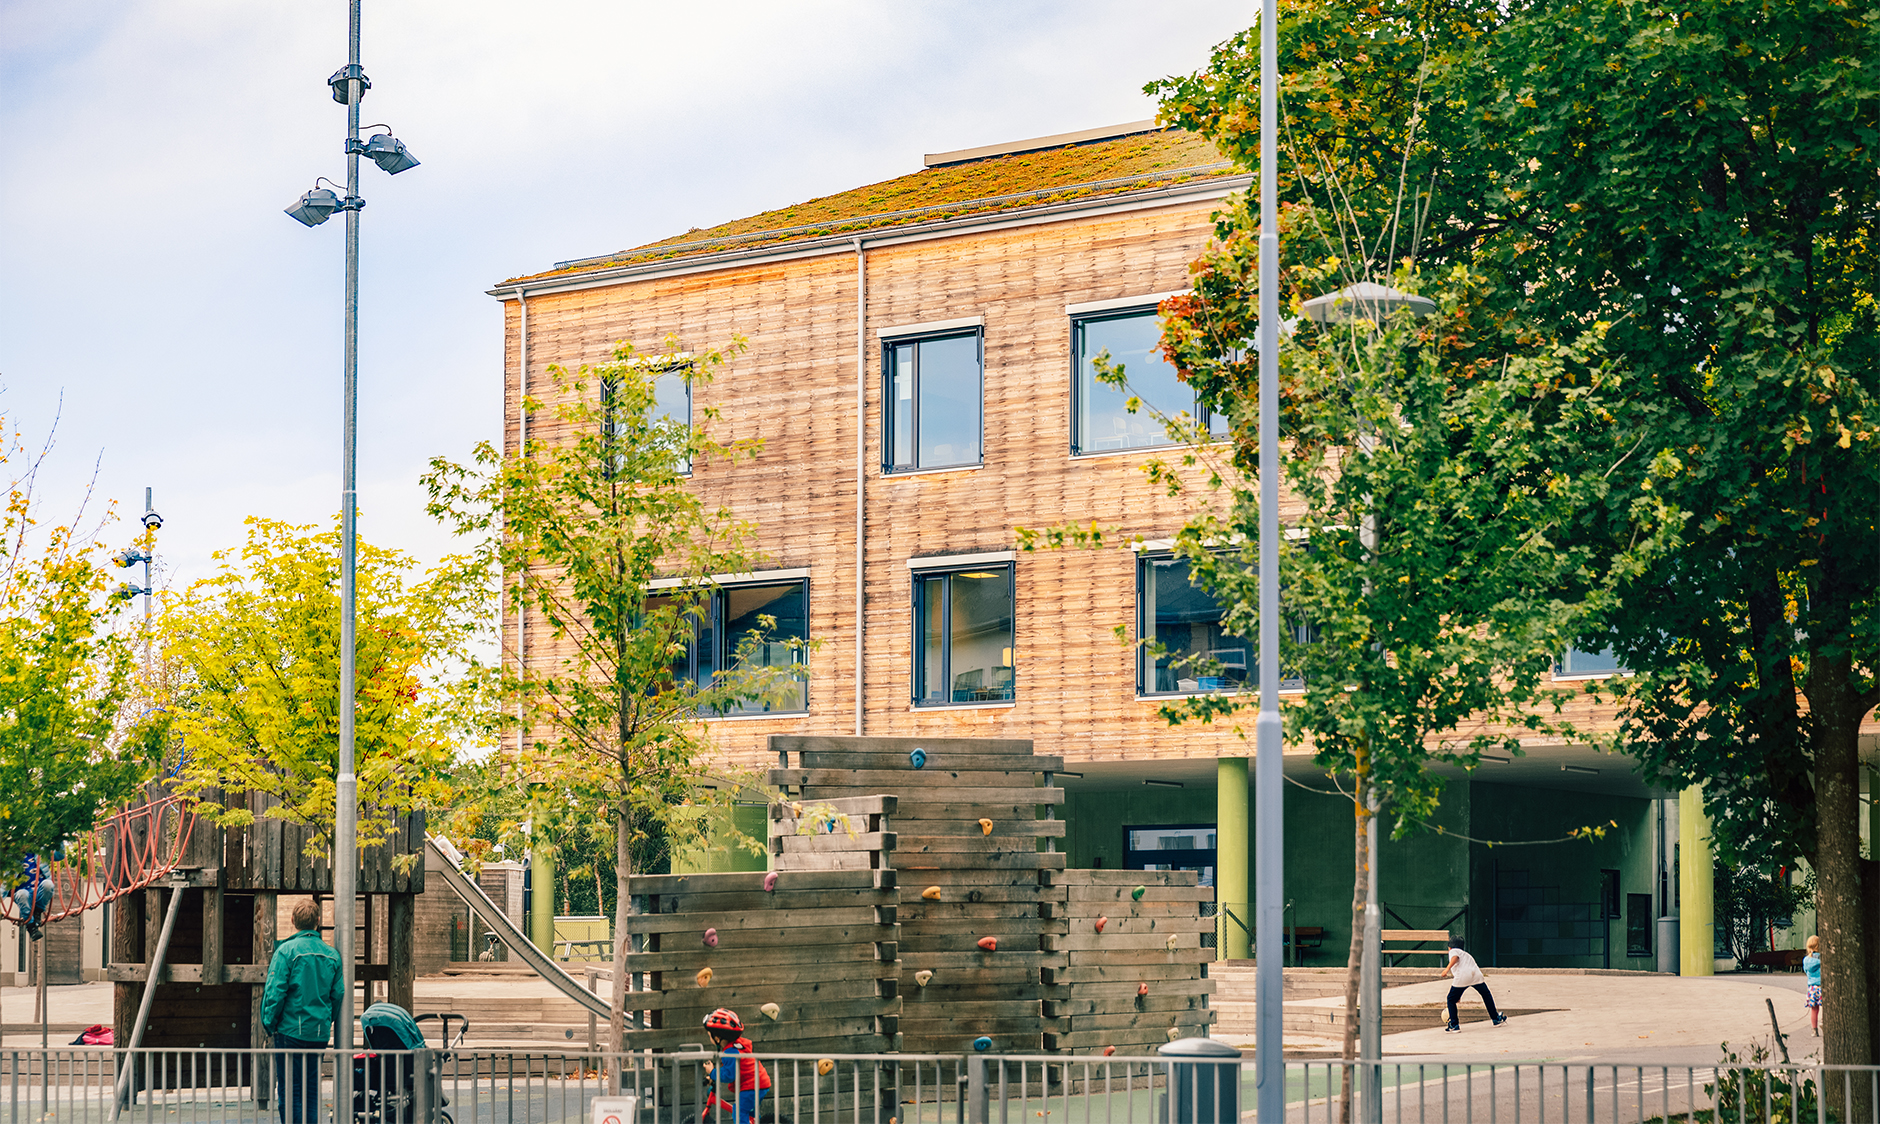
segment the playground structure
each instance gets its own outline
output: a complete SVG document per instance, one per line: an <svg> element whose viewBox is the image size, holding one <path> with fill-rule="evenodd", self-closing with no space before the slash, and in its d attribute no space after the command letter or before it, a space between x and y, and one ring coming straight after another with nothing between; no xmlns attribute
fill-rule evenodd
<svg viewBox="0 0 1880 1124"><path fill-rule="evenodd" d="M261 995L276 937L280 894L331 896L333 885L330 864L308 856L309 829L268 816L273 797L233 794L255 818L248 826L223 828L203 818L132 817L108 841L108 869L119 868L118 851L172 856L166 876L144 883L141 893L120 893L112 919L110 979L114 984L114 1036L118 1044L199 1049L257 1049L270 1044L258 1018ZM424 889L424 863L400 859L421 852L425 838L422 812L401 816L385 844L363 850L357 886L364 903L359 930L334 945L355 955L355 977L374 993L409 1009L413 1001L413 898ZM138 1071L139 1087L181 1088L208 1077L181 1070ZM252 1084L256 1101L265 1105L269 1094L259 1074L243 1074L242 1083ZM175 799L153 789L146 807Z"/></svg>
<svg viewBox="0 0 1880 1124"><path fill-rule="evenodd" d="M65 857L44 862L54 892L50 909L43 919L46 924L64 920L165 880L178 865L189 846L198 819L179 796L157 795L111 816L67 846ZM0 921L24 922L11 895L0 895Z"/></svg>

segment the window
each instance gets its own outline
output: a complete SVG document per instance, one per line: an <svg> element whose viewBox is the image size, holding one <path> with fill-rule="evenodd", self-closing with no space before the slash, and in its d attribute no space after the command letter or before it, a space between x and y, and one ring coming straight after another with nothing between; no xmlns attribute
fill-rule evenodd
<svg viewBox="0 0 1880 1124"><path fill-rule="evenodd" d="M1627 957L1634 958L1651 957L1653 950L1653 936L1652 897L1648 894L1626 894L1626 931Z"/></svg>
<svg viewBox="0 0 1880 1124"><path fill-rule="evenodd" d="M744 700L723 710L719 714L804 713L808 711L807 676L802 642L808 635L806 579L780 582L723 586L712 592L698 619L693 642L672 668L675 679L696 685L709 684L730 667L747 666L795 669L786 688L768 697ZM766 632L759 617L772 616L776 624ZM741 658L755 662L748 665L740 663Z"/></svg>
<svg viewBox="0 0 1880 1124"><path fill-rule="evenodd" d="M1153 871L1196 870L1201 886L1214 886L1217 851L1217 833L1215 824L1192 824L1146 827L1125 827L1124 865L1126 869Z"/></svg>
<svg viewBox="0 0 1880 1124"><path fill-rule="evenodd" d="M1138 691L1139 695L1180 694L1236 689L1258 681L1257 637L1239 637L1223 629L1223 608L1211 593L1192 582L1188 560L1165 555L1142 557L1138 564L1139 638L1159 643L1165 650L1160 654L1138 649ZM1281 689L1303 688L1304 681L1282 667ZM1313 639L1310 629L1296 628L1292 639L1305 644ZM1213 662L1212 668L1194 666L1199 656Z"/></svg>
<svg viewBox="0 0 1880 1124"><path fill-rule="evenodd" d="M653 400L646 419L647 426L655 430L668 421L689 432L691 424L691 407L689 378L691 363L683 356L660 356L636 360L636 364L646 370L651 381ZM634 420L616 416L614 412L614 400L619 388L618 382L609 380L602 383L602 393L606 397L610 432L617 438L625 438L634 428ZM689 475L691 468L689 458L681 456L679 460L679 472Z"/></svg>
<svg viewBox="0 0 1880 1124"><path fill-rule="evenodd" d="M962 703L1011 701L1015 698L1013 569L1010 562L954 571L916 571L913 576L915 625L913 702L920 706Z"/></svg>
<svg viewBox="0 0 1880 1124"><path fill-rule="evenodd" d="M979 331L937 337L885 342L884 347L883 471L890 472L978 465L982 456L982 341Z"/></svg>
<svg viewBox="0 0 1880 1124"><path fill-rule="evenodd" d="M1571 677L1622 674L1627 670L1620 663L1610 647L1591 650L1571 647L1555 664L1554 674L1559 677Z"/></svg>
<svg viewBox="0 0 1880 1124"><path fill-rule="evenodd" d="M1159 353L1161 326L1154 307L1082 317L1072 321L1074 362L1072 454L1099 453L1171 444L1163 426L1147 409L1151 407L1168 417L1184 412L1206 424L1212 435L1225 436L1229 419L1197 406L1194 390L1178 378L1176 371ZM1098 381L1095 359L1106 351L1111 363L1123 366L1130 392L1145 405L1134 414L1125 406L1131 394Z"/></svg>

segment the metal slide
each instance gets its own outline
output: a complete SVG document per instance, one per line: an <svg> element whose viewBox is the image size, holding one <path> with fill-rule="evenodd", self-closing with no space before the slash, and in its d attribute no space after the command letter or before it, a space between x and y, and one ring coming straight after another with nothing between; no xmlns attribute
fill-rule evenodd
<svg viewBox="0 0 1880 1124"><path fill-rule="evenodd" d="M464 875L446 853L438 848L435 837L427 836L426 849L427 868L426 875L441 874L445 882L500 938L516 957L559 990L602 1018L610 1017L610 1003L595 995L538 948L507 917L473 880ZM442 861L436 865L428 864L433 853Z"/></svg>

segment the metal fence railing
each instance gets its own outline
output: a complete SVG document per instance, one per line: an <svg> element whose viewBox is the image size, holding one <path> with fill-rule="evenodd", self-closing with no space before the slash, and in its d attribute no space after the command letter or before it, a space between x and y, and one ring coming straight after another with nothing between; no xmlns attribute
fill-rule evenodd
<svg viewBox="0 0 1880 1124"><path fill-rule="evenodd" d="M711 1099L719 1056L707 1053L607 1055L588 1051L421 1051L358 1054L76 1047L0 1050L0 1124L256 1124L281 1119L294 1124L753 1124L745 1110ZM1880 1124L1880 1068L1734 1064L1703 1066L1545 1063L1292 1061L1285 1066L1287 1124L1854 1124ZM1250 1060L1156 1057L759 1054L770 1088L758 1103L755 1124L1208 1124L1254 1120L1256 1074ZM301 1080L300 1113L294 1113L294 1076Z"/></svg>

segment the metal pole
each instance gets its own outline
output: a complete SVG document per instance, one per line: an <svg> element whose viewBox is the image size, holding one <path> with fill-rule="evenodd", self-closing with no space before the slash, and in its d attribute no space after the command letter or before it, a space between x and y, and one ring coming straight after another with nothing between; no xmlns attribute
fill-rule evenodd
<svg viewBox="0 0 1880 1124"><path fill-rule="evenodd" d="M1283 810L1282 729L1279 711L1278 618L1279 614L1278 529L1278 248L1276 191L1277 73L1276 0L1261 0L1261 79L1259 287L1259 583L1260 709L1256 725L1256 1084L1258 1124L1283 1124L1285 1117L1282 950L1283 908Z"/></svg>
<svg viewBox="0 0 1880 1124"><path fill-rule="evenodd" d="M1366 827L1367 871L1367 891L1363 919L1364 930L1360 986L1360 1056L1371 1063L1364 1066L1361 1087L1361 1118L1368 1124L1382 1124L1381 1054L1381 908L1379 900L1378 801L1375 785L1367 785L1366 796L1368 815Z"/></svg>
<svg viewBox="0 0 1880 1124"><path fill-rule="evenodd" d="M356 474L358 252L360 211L353 205L346 210L341 535L341 612L339 712L340 738L337 775L333 886L335 910L335 945L341 960L341 991L335 1041L342 1058L351 1053L354 1016L354 922L357 873L355 739ZM357 199L359 189L359 154L357 150L363 82L357 76L348 81L347 200ZM361 0L349 0L349 62L353 76L359 74L360 56Z"/></svg>
<svg viewBox="0 0 1880 1124"><path fill-rule="evenodd" d="M112 1113L113 1120L124 1105L136 1060L134 1053L139 1047L147 1025L157 986L165 966L168 949L183 899L186 883L177 881L170 884L171 897L153 954L146 967L145 987L129 1041L124 1047L123 1060L116 1084Z"/></svg>
<svg viewBox="0 0 1880 1124"><path fill-rule="evenodd" d="M145 689L151 690L152 637L150 629L152 608L153 578L152 566L154 551L155 530L149 526L147 518L153 510L153 489L147 486L145 508L145 537L143 566L145 571L143 598L145 637L144 667Z"/></svg>

